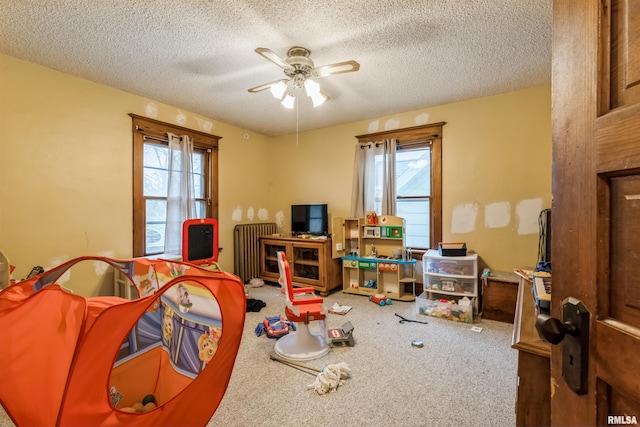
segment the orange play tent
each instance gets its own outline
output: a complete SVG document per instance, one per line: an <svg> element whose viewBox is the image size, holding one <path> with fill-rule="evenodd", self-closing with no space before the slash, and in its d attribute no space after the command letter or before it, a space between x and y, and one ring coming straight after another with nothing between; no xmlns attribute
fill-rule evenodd
<svg viewBox="0 0 640 427"><path fill-rule="evenodd" d="M172 261L140 259L124 260L88 256L77 258L34 277L15 284L0 292L0 402L15 424L22 426L77 426L138 425L189 426L206 425L222 400L227 387L240 343L245 317L245 294L243 284L236 276L223 272L206 270L192 264ZM109 296L85 298L74 294L55 283L63 274L80 261L106 262L126 275L136 287L140 297L132 300Z"/></svg>

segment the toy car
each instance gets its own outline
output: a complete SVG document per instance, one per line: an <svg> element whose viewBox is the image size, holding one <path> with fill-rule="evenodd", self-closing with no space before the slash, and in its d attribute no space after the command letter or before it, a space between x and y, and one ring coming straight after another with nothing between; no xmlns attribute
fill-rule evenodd
<svg viewBox="0 0 640 427"><path fill-rule="evenodd" d="M291 322L287 320L280 316L273 316L271 317L266 317L262 323L258 324L255 330L256 336L260 336L266 332L268 338L279 338L289 333L289 328L295 331L296 329L295 325Z"/></svg>
<svg viewBox="0 0 640 427"><path fill-rule="evenodd" d="M381 306L387 305L391 305L392 304L392 300L384 295L385 294L375 294L371 296L370 295L369 300Z"/></svg>

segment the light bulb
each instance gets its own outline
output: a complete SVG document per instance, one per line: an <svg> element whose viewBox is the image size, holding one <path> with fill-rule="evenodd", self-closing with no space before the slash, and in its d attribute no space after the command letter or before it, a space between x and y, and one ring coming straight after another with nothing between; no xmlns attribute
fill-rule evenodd
<svg viewBox="0 0 640 427"><path fill-rule="evenodd" d="M295 98L294 94L291 92L289 92L282 101L281 104L285 107L289 109L293 109L295 102Z"/></svg>
<svg viewBox="0 0 640 427"><path fill-rule="evenodd" d="M271 85L271 86L270 90L273 96L278 99L282 99L282 97L287 88L287 85L282 81L278 81L278 83Z"/></svg>
<svg viewBox="0 0 640 427"><path fill-rule="evenodd" d="M312 100L314 108L318 106L323 104L327 99L328 101L328 96L322 93L323 92L318 92L318 93L311 95L310 96Z"/></svg>
<svg viewBox="0 0 640 427"><path fill-rule="evenodd" d="M305 88L308 96L311 97L320 93L320 85L316 82L310 79L306 79L304 83Z"/></svg>

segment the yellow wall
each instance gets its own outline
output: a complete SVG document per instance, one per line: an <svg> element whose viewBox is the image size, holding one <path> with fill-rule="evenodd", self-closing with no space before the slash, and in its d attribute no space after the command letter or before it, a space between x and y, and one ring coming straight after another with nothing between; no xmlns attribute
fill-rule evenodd
<svg viewBox="0 0 640 427"><path fill-rule="evenodd" d="M538 234L531 227L532 210L551 207L551 184L550 86L545 86L342 125L273 139L163 104L0 54L0 249L16 267L13 278L23 278L35 264L47 268L73 257L95 253L122 259L131 256L132 211L132 165L130 112L221 136L219 163L219 207L221 262L223 269L233 271L233 228L237 223L275 221L285 233L289 228L291 203L327 203L332 216L349 216L355 135L442 121L447 122L443 132L444 240L465 241L491 268L505 270L536 263ZM83 294L109 293L109 283L100 283L95 290L82 289ZM490 225L485 224L485 208L493 208Z"/></svg>
<svg viewBox="0 0 640 427"><path fill-rule="evenodd" d="M266 137L148 99L127 93L0 54L0 249L16 267L12 278L23 278L36 264L48 268L78 256L98 254L118 258L129 258L132 253L132 141L130 112L198 130L208 131L221 137L219 153L219 215L221 219L220 244L224 249L220 256L220 264L226 270L233 271L232 213L235 209L242 210L241 220L248 221L246 213L253 206L256 212L269 204L269 187L262 177L269 175L270 166L264 160L270 152L270 140ZM98 284L84 285L87 280L85 273L78 273L79 280L66 283L82 295L110 293L109 277ZM103 264L81 269L100 273L105 269Z"/></svg>
<svg viewBox="0 0 640 427"><path fill-rule="evenodd" d="M349 217L355 136L369 133L430 123L446 122L443 128L443 240L466 242L468 248L478 253L482 263L493 269L510 271L518 267L535 265L537 260L539 227L536 221L541 209L551 208L551 116L550 85L513 92L331 127L309 132L277 138L274 142L279 156L272 159L280 185L272 201L273 210L285 213L284 232L289 226L289 205L297 203L328 203L330 215Z"/></svg>

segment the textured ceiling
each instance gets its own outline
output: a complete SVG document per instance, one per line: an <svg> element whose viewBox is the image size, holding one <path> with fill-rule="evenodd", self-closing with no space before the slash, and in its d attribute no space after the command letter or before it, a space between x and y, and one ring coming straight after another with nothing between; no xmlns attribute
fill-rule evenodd
<svg viewBox="0 0 640 427"><path fill-rule="evenodd" d="M299 96L298 129L302 131L372 118L550 83L552 0L271 0L73 0L45 1L3 0L0 4L0 52L151 99L249 130L272 136L296 132L296 110L284 109L268 91L252 94L246 89L286 77L281 69L253 51L258 47L267 47L283 58L291 46L307 47L316 66L355 59L361 65L358 72L321 77L317 80L332 99L315 110L307 96Z"/></svg>

